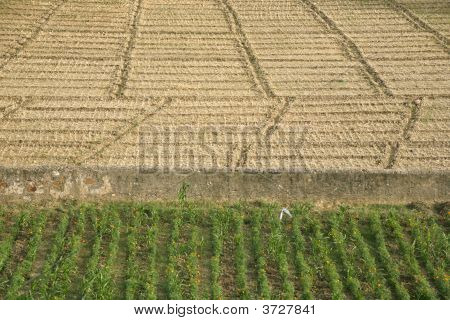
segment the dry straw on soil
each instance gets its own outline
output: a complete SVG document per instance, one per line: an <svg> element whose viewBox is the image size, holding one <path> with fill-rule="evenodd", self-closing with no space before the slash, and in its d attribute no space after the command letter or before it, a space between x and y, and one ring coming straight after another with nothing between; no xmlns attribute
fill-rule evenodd
<svg viewBox="0 0 450 320"><path fill-rule="evenodd" d="M448 46L450 8L448 1L384 0L357 1L349 0L270 0L263 1L221 0L158 1L39 0L27 5L18 0L7 0L0 5L0 165L10 168L22 168L54 166L135 167L142 165L164 170L176 170L176 164L189 171L215 170L286 171L311 170L366 170L447 171L450 162L449 135L450 63Z"/></svg>

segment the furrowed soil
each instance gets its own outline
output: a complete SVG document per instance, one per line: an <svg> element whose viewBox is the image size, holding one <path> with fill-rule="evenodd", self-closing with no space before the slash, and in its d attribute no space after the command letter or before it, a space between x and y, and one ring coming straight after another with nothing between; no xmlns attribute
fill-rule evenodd
<svg viewBox="0 0 450 320"><path fill-rule="evenodd" d="M109 168L143 168L158 172L177 171L242 171L273 172L321 171L448 172L450 157L450 93L450 65L448 39L450 32L450 5L448 1L386 0L355 1L351 0L190 0L186 1L114 0L38 0L26 5L20 0L7 0L0 3L0 166L9 169L27 169L68 167ZM25 186L12 185L0 178L0 195L36 193Z"/></svg>
<svg viewBox="0 0 450 320"><path fill-rule="evenodd" d="M304 298L327 299L449 299L448 262L448 239L450 223L448 209L422 211L417 208L398 206L386 206L340 207L332 210L319 210L310 205L297 203L290 206L291 218L285 216L279 221L280 206L273 203L198 204L184 201L179 203L61 203L46 207L26 205L5 205L0 208L0 299L176 299L213 299L213 285L218 291L214 298L227 299L257 299L263 297L274 299L300 299ZM213 261L214 252L213 239L219 245L218 264Z"/></svg>

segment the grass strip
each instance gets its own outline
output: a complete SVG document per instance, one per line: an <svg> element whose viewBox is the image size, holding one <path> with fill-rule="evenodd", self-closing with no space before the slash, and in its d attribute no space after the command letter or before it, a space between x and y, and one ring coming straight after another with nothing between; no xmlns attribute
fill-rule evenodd
<svg viewBox="0 0 450 320"><path fill-rule="evenodd" d="M377 267L376 261L374 257L371 253L369 247L361 233L355 220L351 215L348 215L348 224L351 238L354 242L362 261L362 273L366 276L367 280L376 299L382 299L387 300L391 299L391 294L390 290L386 287L386 281L380 273L380 271Z"/></svg>
<svg viewBox="0 0 450 320"><path fill-rule="evenodd" d="M262 218L259 210L252 215L252 243L254 254L255 254L257 275L257 281L258 299L264 299L266 300L271 299L271 290L268 279L266 273L266 263L265 259L262 245L261 240L261 222Z"/></svg>
<svg viewBox="0 0 450 320"><path fill-rule="evenodd" d="M69 214L68 211L63 211L60 222L59 222L55 236L52 241L52 245L48 255L46 258L41 274L37 280L33 283L32 288L32 293L34 296L30 298L45 299L49 298L48 294L49 286L55 266L63 251L64 245L66 242L66 233L68 229L70 220L72 214Z"/></svg>
<svg viewBox="0 0 450 320"><path fill-rule="evenodd" d="M221 268L221 256L223 252L223 235L224 229L222 220L220 212L214 212L212 215L212 227L211 231L212 235L212 255L210 265L211 263L211 299L215 300L219 300L223 299L222 288L220 284Z"/></svg>
<svg viewBox="0 0 450 320"><path fill-rule="evenodd" d="M343 290L343 286L338 273L334 262L330 257L329 249L326 244L325 239L321 230L321 224L318 219L314 218L312 214L308 214L307 218L311 233L311 241L313 252L318 255L324 267L325 275L328 281L331 291L331 298L335 300L339 300L345 298Z"/></svg>
<svg viewBox="0 0 450 320"><path fill-rule="evenodd" d="M82 240L85 230L85 224L86 216L90 208L82 206L78 211L73 213L76 218L74 222L74 231L70 236L68 242L68 251L58 259L54 268L54 271L51 275L49 283L48 296L45 298L52 299L68 299L70 296L70 291L74 277L77 273L78 269L76 262L77 258L82 246Z"/></svg>
<svg viewBox="0 0 450 320"><path fill-rule="evenodd" d="M166 271L166 278L167 276L166 285L168 298L174 300L178 300L182 299L180 278L179 271L178 261L179 255L179 251L178 244L180 239L181 217L181 213L176 209L172 217L172 228L169 242L168 253L168 259Z"/></svg>
<svg viewBox="0 0 450 320"><path fill-rule="evenodd" d="M400 275L397 264L393 260L386 246L384 234L379 214L374 212L369 217L371 231L374 238L377 253L384 268L387 274L388 281L390 285L393 289L398 299L410 299L410 295L406 289L400 281Z"/></svg>
<svg viewBox="0 0 450 320"><path fill-rule="evenodd" d="M314 298L312 292L313 277L311 269L305 258L304 253L306 250L306 243L303 235L300 228L300 220L298 215L294 215L292 223L292 233L294 253L294 262L296 270L297 276L299 280L301 288L301 299L310 300Z"/></svg>
<svg viewBox="0 0 450 320"><path fill-rule="evenodd" d="M448 300L450 298L449 293L449 285L448 281L446 277L446 270L441 266L435 266L434 262L429 249L429 244L426 239L426 235L429 229L424 229L423 224L415 218L410 217L408 220L408 225L411 229L412 234L414 241L415 246L413 246L413 250L429 275L437 289L442 299Z"/></svg>
<svg viewBox="0 0 450 320"><path fill-rule="evenodd" d="M345 285L348 289L354 299L360 300L364 298L361 288L361 286L355 271L354 266L347 253L346 246L346 239L341 231L342 221L342 216L335 213L329 219L331 228L330 231L330 237L333 243L333 245L338 257L338 262L342 267L343 271L345 275L344 279Z"/></svg>
<svg viewBox="0 0 450 320"><path fill-rule="evenodd" d="M294 287L292 283L289 278L289 273L288 262L286 254L287 249L286 246L285 235L283 231L280 219L274 215L270 215L270 223L271 231L270 229L269 248L269 253L274 259L277 263L278 271L281 278L281 299L290 300L294 299Z"/></svg>
<svg viewBox="0 0 450 320"><path fill-rule="evenodd" d="M399 248L408 269L409 274L413 277L415 284L415 290L417 293L416 299L421 299L419 300L428 299L436 299L436 295L434 291L422 273L419 266L414 254L414 248L406 239L403 232L403 229L398 221L397 216L394 212L390 212L387 218L387 223L394 238L396 243L399 245Z"/></svg>
<svg viewBox="0 0 450 320"><path fill-rule="evenodd" d="M46 212L41 212L38 217L39 218L33 220L32 225L32 236L28 245L27 251L24 260L22 260L15 270L10 282L8 288L6 292L6 299L11 300L17 299L22 297L20 292L27 276L31 270L34 261L36 257L37 250L38 250L41 243L43 234L43 230L46 224L47 216Z"/></svg>
<svg viewBox="0 0 450 320"><path fill-rule="evenodd" d="M235 231L234 239L235 247L235 258L236 276L237 296L241 299L245 300L250 298L250 296L247 284L247 260L245 254L244 242L243 227L243 216L241 213L233 214L233 219Z"/></svg>

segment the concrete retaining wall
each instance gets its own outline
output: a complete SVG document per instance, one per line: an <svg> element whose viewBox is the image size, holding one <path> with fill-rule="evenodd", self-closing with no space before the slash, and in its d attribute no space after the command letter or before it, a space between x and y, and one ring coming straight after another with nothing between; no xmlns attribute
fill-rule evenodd
<svg viewBox="0 0 450 320"><path fill-rule="evenodd" d="M159 172L143 173L133 169L110 168L97 170L86 168L50 168L20 169L0 168L0 201L35 201L61 199L98 200L173 200L177 198L178 190L183 182L189 183L188 198L192 200L215 200L219 201L248 200L307 201L361 203L405 203L417 201L428 202L448 201L450 192L449 172L404 172L387 170L375 171L334 171L275 173L229 172L208 173L200 172L187 173Z"/></svg>

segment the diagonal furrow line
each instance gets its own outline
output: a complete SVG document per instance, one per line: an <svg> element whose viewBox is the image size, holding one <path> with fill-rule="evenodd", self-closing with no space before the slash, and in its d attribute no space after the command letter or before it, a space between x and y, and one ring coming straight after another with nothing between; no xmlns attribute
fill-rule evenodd
<svg viewBox="0 0 450 320"><path fill-rule="evenodd" d="M77 165L81 165L82 163L95 157L99 155L107 148L116 143L123 137L129 133L140 125L145 121L165 108L169 107L173 99L169 97L164 99L162 103L154 109L150 111L143 110L139 115L132 119L128 125L124 125L119 129L117 134L113 138L107 139L101 143L100 147L92 152L85 156L80 156L73 160L73 163Z"/></svg>
<svg viewBox="0 0 450 320"><path fill-rule="evenodd" d="M0 73L10 61L16 59L21 52L33 41L34 41L43 29L50 19L61 7L63 5L68 1L66 0L60 0L51 7L45 14L41 19L39 24L36 28L31 35L27 36L25 39L21 39L21 41L13 53L6 57L6 60L2 63L0 63Z"/></svg>
<svg viewBox="0 0 450 320"><path fill-rule="evenodd" d="M447 37L438 31L433 28L426 22L416 15L410 10L403 5L399 3L395 0L384 0L389 5L396 11L402 15L418 29L426 31L426 32L431 33L439 44L446 49L447 53L450 53L448 45L449 41Z"/></svg>
<svg viewBox="0 0 450 320"><path fill-rule="evenodd" d="M122 60L122 65L118 73L118 78L114 80L113 85L111 89L112 95L117 98L124 96L124 92L127 84L129 75L131 68L131 54L134 48L136 39L138 24L139 23L142 5L142 0L134 0L131 10L132 10L129 28L129 35L128 39Z"/></svg>
<svg viewBox="0 0 450 320"><path fill-rule="evenodd" d="M392 169L397 161L398 154L401 144L410 141L412 131L415 125L419 118L421 100L420 98L408 103L406 103L410 105L410 115L406 124L403 130L402 136L401 136L400 140L390 145L390 153L388 163L384 169Z"/></svg>
<svg viewBox="0 0 450 320"><path fill-rule="evenodd" d="M291 97L285 97L281 99L281 100L270 112L267 120L263 122L257 130L258 135L264 138L265 147L271 148L268 144L270 138L277 129L284 116L289 109L295 98ZM240 155L236 163L235 168L244 168L247 162L248 153L254 145L253 143L244 143L241 148Z"/></svg>
<svg viewBox="0 0 450 320"><path fill-rule="evenodd" d="M235 34L240 45L245 52L246 61L252 74L252 78L257 86L261 87L266 97L272 98L276 96L275 95L267 79L261 66L258 61L249 41L245 34L237 13L227 0L217 0L221 6L226 18L231 31Z"/></svg>
<svg viewBox="0 0 450 320"><path fill-rule="evenodd" d="M381 90L386 96L392 97L394 95L391 91L387 86L384 81L373 67L368 62L359 48L347 34L337 26L337 24L329 17L317 6L309 0L298 0L305 6L311 10L314 15L318 18L320 22L340 36L344 44L349 51L352 52L358 61L364 68L365 72L367 73L370 78L371 85L376 85L377 89Z"/></svg>

